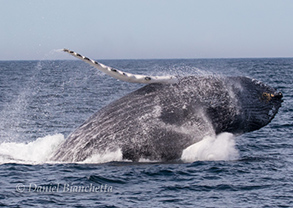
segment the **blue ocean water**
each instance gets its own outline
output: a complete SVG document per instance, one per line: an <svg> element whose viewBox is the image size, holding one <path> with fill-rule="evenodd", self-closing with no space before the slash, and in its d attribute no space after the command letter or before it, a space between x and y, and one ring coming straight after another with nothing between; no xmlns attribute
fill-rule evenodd
<svg viewBox="0 0 293 208"><path fill-rule="evenodd" d="M102 107L143 85L118 81L101 73L80 61L0 61L0 206L23 207L155 207L293 207L293 141L293 107L293 59L274 59L225 59L149 60L106 60L100 62L132 73L158 75L174 74L179 75L200 75L213 74L217 76L248 76L259 80L280 90L284 96L284 101L278 113L272 122L260 130L235 137L224 135L215 139L231 144L229 149L219 146L213 147L221 154L216 154L211 161L202 155L201 160L190 162L165 163L149 161L134 163L126 161L111 161L116 155L111 155L98 161L78 163L53 163L46 160L59 143L86 119Z"/></svg>

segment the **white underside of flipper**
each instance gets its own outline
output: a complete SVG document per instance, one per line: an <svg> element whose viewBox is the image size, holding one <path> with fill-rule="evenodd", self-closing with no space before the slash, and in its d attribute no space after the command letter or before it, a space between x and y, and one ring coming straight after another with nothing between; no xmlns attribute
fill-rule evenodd
<svg viewBox="0 0 293 208"><path fill-rule="evenodd" d="M126 81L126 82L139 83L147 84L156 83L173 84L178 82L178 78L174 76L154 76L140 75L124 72L119 70L102 64L87 57L81 55L73 51L71 51L67 49L63 49L63 51L68 53L75 57L80 59L85 62L93 66L103 72L119 80Z"/></svg>

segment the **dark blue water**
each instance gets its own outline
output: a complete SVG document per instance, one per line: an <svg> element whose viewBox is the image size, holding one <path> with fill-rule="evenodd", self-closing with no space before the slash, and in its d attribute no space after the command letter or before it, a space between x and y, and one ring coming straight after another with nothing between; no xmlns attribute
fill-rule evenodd
<svg viewBox="0 0 293 208"><path fill-rule="evenodd" d="M96 111L110 102L142 86L118 81L101 73L79 61L0 61L0 206L27 207L133 207L293 207L293 113L292 103L293 99L293 59L204 59L202 60L108 60L103 63L129 72L156 75L176 74L185 75L198 75L209 74L249 76L264 82L280 90L284 95L284 102L274 120L267 126L259 130L234 138L236 144L235 149L238 153L237 159L206 161L196 161L192 163L171 163L149 162L133 163L124 161L101 163L81 163L77 164L51 163L47 161L48 156L65 137Z"/></svg>

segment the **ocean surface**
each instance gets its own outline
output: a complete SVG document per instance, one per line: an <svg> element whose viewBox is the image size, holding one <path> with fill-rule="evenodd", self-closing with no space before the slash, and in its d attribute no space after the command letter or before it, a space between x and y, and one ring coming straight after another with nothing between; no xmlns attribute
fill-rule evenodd
<svg viewBox="0 0 293 208"><path fill-rule="evenodd" d="M284 96L284 101L277 115L270 124L257 131L238 136L225 133L205 141L197 147L197 152L190 152L198 159L190 160L186 159L181 162L164 163L157 161L144 161L138 162L118 161L115 154L80 163L61 163L49 161L50 155L67 136L90 116L102 107L144 85L129 83L116 80L98 71L79 60L53 61L0 61L0 206L7 207L149 207L287 207L293 207L293 65L293 58L266 59L196 59L156 60L110 60L100 61L105 64L131 73L155 75L187 75L202 76L206 75L225 76L246 76L257 79L281 91Z"/></svg>

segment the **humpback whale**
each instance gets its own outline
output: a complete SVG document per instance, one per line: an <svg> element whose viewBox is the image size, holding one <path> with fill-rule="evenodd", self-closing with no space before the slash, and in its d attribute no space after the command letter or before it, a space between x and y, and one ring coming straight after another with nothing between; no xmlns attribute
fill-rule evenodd
<svg viewBox="0 0 293 208"><path fill-rule="evenodd" d="M246 77L196 76L177 77L173 76L158 76L136 75L106 66L89 58L67 49L62 50L115 78L123 81L146 84L145 86L113 102L99 110L74 131L69 136L58 148L51 158L53 160L67 162L79 162L98 154L102 155L108 152L114 152L118 150L122 152L123 159L138 161L142 158L152 160L166 161L179 160L184 149L200 141L206 136L215 135L225 132L236 134L241 134L259 129L269 123L275 116L281 106L283 94L275 89L257 80Z"/></svg>

